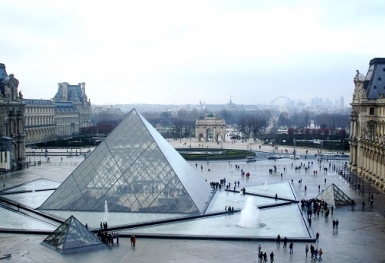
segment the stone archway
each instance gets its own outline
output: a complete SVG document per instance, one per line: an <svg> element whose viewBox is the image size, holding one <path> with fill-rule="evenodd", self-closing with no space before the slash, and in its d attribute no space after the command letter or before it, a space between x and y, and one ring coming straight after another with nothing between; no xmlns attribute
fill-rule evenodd
<svg viewBox="0 0 385 263"><path fill-rule="evenodd" d="M210 113L212 114L206 114L206 116L196 120L196 131L195 129L196 138L199 141L206 141L204 142L213 141L217 142L224 141L225 141L225 136L226 123L224 119L220 119L215 116L215 114Z"/></svg>

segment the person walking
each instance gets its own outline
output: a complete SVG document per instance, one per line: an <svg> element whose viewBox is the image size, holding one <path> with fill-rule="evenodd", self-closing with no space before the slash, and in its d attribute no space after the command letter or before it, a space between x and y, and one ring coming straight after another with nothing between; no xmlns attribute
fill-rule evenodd
<svg viewBox="0 0 385 263"><path fill-rule="evenodd" d="M286 248L287 246L287 237L285 236L283 243L283 248Z"/></svg>
<svg viewBox="0 0 385 263"><path fill-rule="evenodd" d="M289 254L293 254L293 242L291 242L289 246Z"/></svg>
<svg viewBox="0 0 385 263"><path fill-rule="evenodd" d="M261 253L261 245L259 245L258 248L258 254Z"/></svg>
<svg viewBox="0 0 385 263"><path fill-rule="evenodd" d="M319 233L317 231L316 236L316 242L319 242Z"/></svg>
<svg viewBox="0 0 385 263"><path fill-rule="evenodd" d="M318 258L319 262L320 261L322 260L322 252L323 254L321 247L318 252L319 257Z"/></svg>
<svg viewBox="0 0 385 263"><path fill-rule="evenodd" d="M277 236L277 243L279 247L280 245L281 238L279 234Z"/></svg>
<svg viewBox="0 0 385 263"><path fill-rule="evenodd" d="M314 254L314 246L312 245L311 244L310 249L311 258L313 258Z"/></svg>
<svg viewBox="0 0 385 263"><path fill-rule="evenodd" d="M307 257L309 249L308 245L306 245L305 249L305 253L306 257Z"/></svg>
<svg viewBox="0 0 385 263"><path fill-rule="evenodd" d="M316 248L314 251L314 260L317 260L318 255L318 251Z"/></svg>
<svg viewBox="0 0 385 263"><path fill-rule="evenodd" d="M365 207L365 202L363 200L362 205L362 211L364 211Z"/></svg>

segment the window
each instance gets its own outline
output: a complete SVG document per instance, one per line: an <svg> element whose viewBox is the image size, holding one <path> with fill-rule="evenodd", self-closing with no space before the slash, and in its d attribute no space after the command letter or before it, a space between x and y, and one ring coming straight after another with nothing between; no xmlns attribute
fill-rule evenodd
<svg viewBox="0 0 385 263"><path fill-rule="evenodd" d="M372 124L368 126L368 131L369 139L372 140L373 140L374 132L375 125Z"/></svg>
<svg viewBox="0 0 385 263"><path fill-rule="evenodd" d="M369 110L369 115L374 115L374 109L372 106Z"/></svg>

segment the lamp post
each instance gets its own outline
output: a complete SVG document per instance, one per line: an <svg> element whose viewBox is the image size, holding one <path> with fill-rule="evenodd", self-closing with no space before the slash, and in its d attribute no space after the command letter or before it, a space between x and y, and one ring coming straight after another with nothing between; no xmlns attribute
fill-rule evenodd
<svg viewBox="0 0 385 263"><path fill-rule="evenodd" d="M293 141L294 147L293 156L294 154L294 160L296 156L296 147L295 149L296 145L296 140L294 137Z"/></svg>

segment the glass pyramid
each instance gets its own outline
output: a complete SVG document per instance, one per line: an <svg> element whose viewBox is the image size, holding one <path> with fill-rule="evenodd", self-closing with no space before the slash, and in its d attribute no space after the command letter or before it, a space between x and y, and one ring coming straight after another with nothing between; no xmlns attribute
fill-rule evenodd
<svg viewBox="0 0 385 263"><path fill-rule="evenodd" d="M352 201L343 191L334 184L332 184L327 188L315 198L326 201L328 205L338 206L345 205L350 205Z"/></svg>
<svg viewBox="0 0 385 263"><path fill-rule="evenodd" d="M106 203L110 212L128 212L199 213L203 213L208 205L213 193L209 185L151 125L133 108L121 123L78 167L42 205L39 209L44 209L80 211L94 211L103 212Z"/></svg>
<svg viewBox="0 0 385 263"><path fill-rule="evenodd" d="M98 249L107 247L98 238L87 229L73 216L71 216L51 234L47 238L43 240L41 244L53 248L63 254L73 253Z"/></svg>

